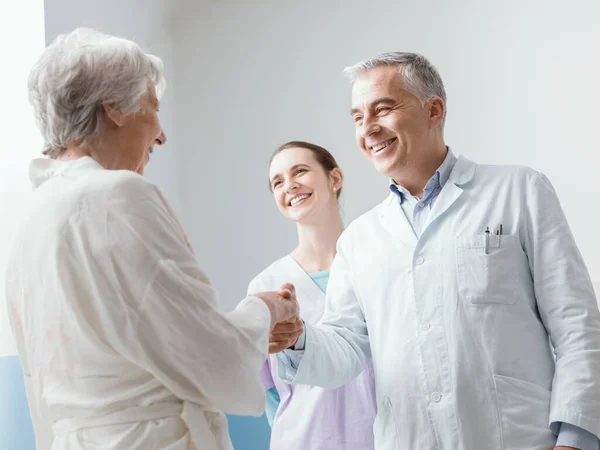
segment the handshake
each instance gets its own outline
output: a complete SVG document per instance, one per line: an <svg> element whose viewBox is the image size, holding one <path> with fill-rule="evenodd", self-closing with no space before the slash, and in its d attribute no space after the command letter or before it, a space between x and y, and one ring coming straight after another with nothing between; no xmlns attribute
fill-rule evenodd
<svg viewBox="0 0 600 450"><path fill-rule="evenodd" d="M284 350L293 347L303 332L303 322L298 318L299 309L295 293L295 289L292 284L286 283L276 292L262 292L253 295L264 301L271 313L271 331L269 337L269 353L276 353Z"/></svg>

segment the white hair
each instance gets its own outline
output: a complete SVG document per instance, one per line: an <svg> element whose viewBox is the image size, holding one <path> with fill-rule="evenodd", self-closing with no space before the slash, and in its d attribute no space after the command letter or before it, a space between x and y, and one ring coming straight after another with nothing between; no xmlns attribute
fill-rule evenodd
<svg viewBox="0 0 600 450"><path fill-rule="evenodd" d="M344 69L344 74L354 82L362 74L378 67L389 66L398 66L398 72L401 77L406 90L416 96L423 105L433 97L440 97L447 105L447 98L443 82L437 70L430 61L420 54L403 52L389 52L365 59L354 65ZM446 114L446 107L444 110L444 116L441 123L441 129L443 130L445 124Z"/></svg>
<svg viewBox="0 0 600 450"><path fill-rule="evenodd" d="M162 61L155 56L145 53L135 42L104 34L92 29L79 28L68 34L58 36L47 48L31 70L28 81L29 99L34 109L36 121L44 140L43 154L55 157L65 150L68 144L86 142L100 134L103 124L103 103L108 104L125 115L139 111L141 101L151 86L155 86L159 99L164 91L165 83Z"/></svg>

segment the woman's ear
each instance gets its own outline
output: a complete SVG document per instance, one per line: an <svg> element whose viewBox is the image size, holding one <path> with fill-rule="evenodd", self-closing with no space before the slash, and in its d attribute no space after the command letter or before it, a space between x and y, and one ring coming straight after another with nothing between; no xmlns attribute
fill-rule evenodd
<svg viewBox="0 0 600 450"><path fill-rule="evenodd" d="M342 171L338 168L334 168L329 172L330 178L332 182L332 188L334 192L338 191L342 188L343 184L343 175Z"/></svg>
<svg viewBox="0 0 600 450"><path fill-rule="evenodd" d="M103 110L106 117L109 120L113 123L118 127L122 127L125 122L125 116L122 112L117 110L111 105L103 101L102 106Z"/></svg>

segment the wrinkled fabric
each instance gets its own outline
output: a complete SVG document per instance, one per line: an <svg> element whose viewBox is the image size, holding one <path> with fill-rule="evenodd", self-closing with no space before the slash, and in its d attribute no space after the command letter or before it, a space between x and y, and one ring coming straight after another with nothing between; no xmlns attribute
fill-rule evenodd
<svg viewBox="0 0 600 450"><path fill-rule="evenodd" d="M15 242L7 273L7 296L10 318L24 370L32 381L35 402L48 411L46 419L54 424L55 439L52 450L152 450L231 450L225 414L260 415L264 411L265 394L258 374L267 354L270 313L264 302L254 296L243 300L235 311L225 314L218 309L217 294L197 262L182 229L159 190L146 179L130 171L105 170L89 156L75 161L35 160L30 167L34 193L32 205Z"/></svg>
<svg viewBox="0 0 600 450"><path fill-rule="evenodd" d="M420 237L416 236L394 193L379 205L350 224L339 239L337 253L331 269L325 313L317 326L306 325L305 350L278 353L278 373L285 381L333 388L354 379L372 357L377 389L378 414L374 424L375 446L378 450L540 450L553 449L560 424L568 423L600 437L600 315L589 275L554 190L545 175L525 167L478 165L460 156L440 193ZM503 224L503 235L495 235L496 225Z"/></svg>

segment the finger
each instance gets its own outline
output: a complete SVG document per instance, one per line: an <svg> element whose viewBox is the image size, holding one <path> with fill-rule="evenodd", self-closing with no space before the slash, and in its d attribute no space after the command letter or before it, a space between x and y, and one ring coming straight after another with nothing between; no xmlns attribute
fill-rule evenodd
<svg viewBox="0 0 600 450"><path fill-rule="evenodd" d="M280 322L281 323L295 323L299 321L301 322L301 319L296 315L293 316L293 317L287 320Z"/></svg>
<svg viewBox="0 0 600 450"><path fill-rule="evenodd" d="M280 346L284 348L288 348L294 346L300 336L298 335L293 335L289 337L290 338L280 340L276 339L272 341L269 342L269 345Z"/></svg>
<svg viewBox="0 0 600 450"><path fill-rule="evenodd" d="M287 349L296 343L292 340L293 341L285 340L287 341L275 342L270 342L269 345L269 353L276 353Z"/></svg>
<svg viewBox="0 0 600 450"><path fill-rule="evenodd" d="M269 342L271 344L280 344L285 345L286 348L295 344L298 339L302 334L302 332L297 332L284 335L279 335L270 337Z"/></svg>
<svg viewBox="0 0 600 450"><path fill-rule="evenodd" d="M303 327L296 327L285 330L272 330L270 336L271 336L275 339L284 339L285 336L291 336L303 332Z"/></svg>
<svg viewBox="0 0 600 450"><path fill-rule="evenodd" d="M295 288L293 284L289 283L285 283L280 287L279 294L286 298L291 298L294 294L295 296Z"/></svg>
<svg viewBox="0 0 600 450"><path fill-rule="evenodd" d="M271 334L269 337L269 341L271 342L287 340L291 339L298 336L302 334L302 331L298 330L299 331L295 331L287 333Z"/></svg>
<svg viewBox="0 0 600 450"><path fill-rule="evenodd" d="M293 347L297 341L298 336L297 336L293 338L294 339L278 342L270 342L269 345L269 352L270 354L275 353L277 353L287 349Z"/></svg>
<svg viewBox="0 0 600 450"><path fill-rule="evenodd" d="M303 322L294 321L296 322L290 323L280 323L275 326L271 332L273 334L279 334L294 333L303 328L302 323Z"/></svg>
<svg viewBox="0 0 600 450"><path fill-rule="evenodd" d="M282 345L286 346L286 347L290 345L289 342L294 340L289 337L288 337L284 339L280 339L276 338L269 341L269 344L278 345Z"/></svg>
<svg viewBox="0 0 600 450"><path fill-rule="evenodd" d="M301 335L303 331L297 330L299 331L289 332L291 333L273 334L274 333L269 334L269 342L281 342L290 340L295 339L300 335Z"/></svg>
<svg viewBox="0 0 600 450"><path fill-rule="evenodd" d="M279 345L273 344L269 344L269 354L271 354L278 353L286 349L287 347Z"/></svg>

